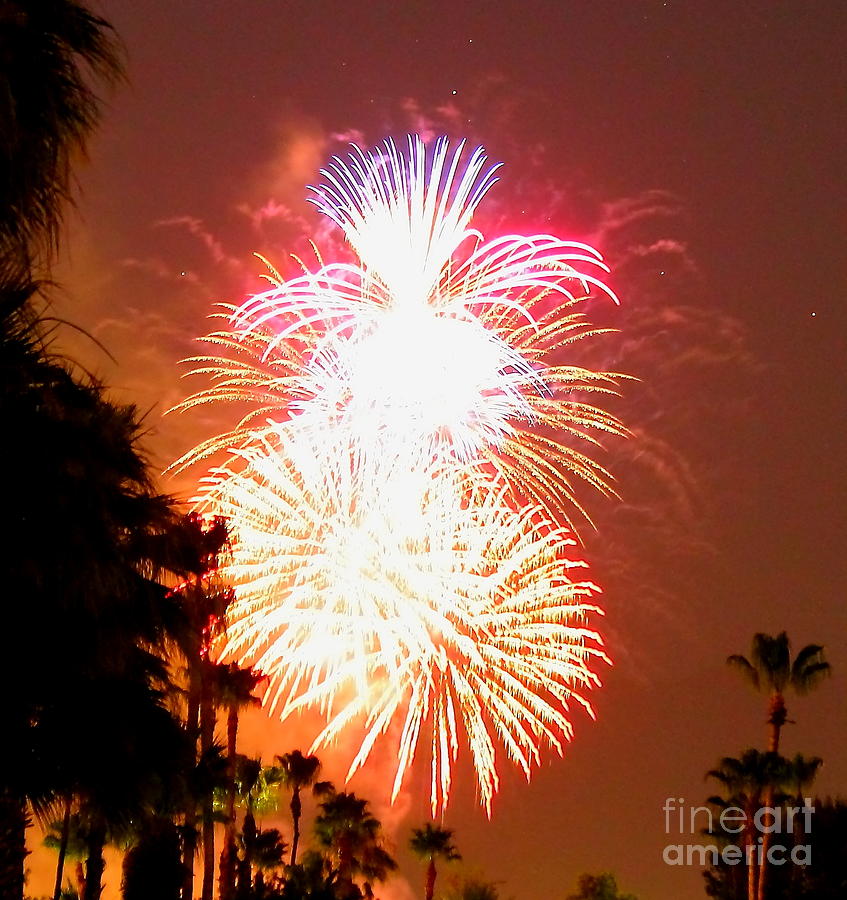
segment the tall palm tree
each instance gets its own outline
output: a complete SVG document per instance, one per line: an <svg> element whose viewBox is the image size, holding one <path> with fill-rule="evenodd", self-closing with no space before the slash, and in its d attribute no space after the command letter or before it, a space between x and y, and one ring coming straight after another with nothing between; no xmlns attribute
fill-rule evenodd
<svg viewBox="0 0 847 900"><path fill-rule="evenodd" d="M447 862L462 859L452 842L453 831L426 823L423 828L413 830L409 843L411 849L419 858L427 863L427 868L425 884L425 900L432 900L437 875L436 864L436 859L440 858Z"/></svg>
<svg viewBox="0 0 847 900"><path fill-rule="evenodd" d="M218 702L227 709L227 776L226 821L223 848L221 854L219 872L219 900L231 900L235 889L236 837L236 793L237 739L240 710L251 705L259 705L261 700L252 693L265 677L251 668L242 668L234 664L218 664L216 668L217 694Z"/></svg>
<svg viewBox="0 0 847 900"><path fill-rule="evenodd" d="M791 690L800 695L806 694L817 686L822 678L830 674L831 666L824 658L824 649L821 645L810 644L801 649L792 660L790 640L784 631L774 637L763 633L754 634L749 658L738 654L728 656L727 663L739 671L757 691L767 694L769 698L767 723L768 727L768 752L778 753L782 726L788 721L785 692Z"/></svg>
<svg viewBox="0 0 847 900"><path fill-rule="evenodd" d="M0 256L7 267L15 256L26 270L35 263L48 261L57 244L64 204L70 198L72 182L71 167L75 157L85 152L87 142L100 117L102 105L97 92L102 85L112 84L123 77L120 45L109 23L75 0L4 0L0 6Z"/></svg>
<svg viewBox="0 0 847 900"><path fill-rule="evenodd" d="M781 730L788 720L785 699L785 691L792 690L799 695L806 694L817 686L824 677L830 674L831 668L824 658L824 647L814 644L804 646L792 660L790 641L785 631L775 636L760 633L754 634L749 658L742 655L730 655L726 662L738 670L756 690L768 694L768 751L775 754L779 752ZM761 870L758 880L757 900L765 900L768 868L766 861ZM773 806L773 789L767 786L763 800L763 806L769 807ZM762 852L766 855L772 837L767 830L763 836Z"/></svg>
<svg viewBox="0 0 847 900"><path fill-rule="evenodd" d="M155 659L171 614L165 590L154 580L160 567L152 538L166 530L175 519L168 499L157 494L138 440L142 430L135 409L110 402L101 385L78 378L44 351L35 335L12 331L15 340L0 341L0 420L17 435L15 448L0 447L0 465L15 472L4 498L9 527L0 577L17 603L4 609L5 624L0 640L0 678L6 683L19 668L28 672L7 712L5 739L0 749L0 798L9 799L0 811L4 858L0 863L0 882L5 897L22 894L24 799L39 813L56 797L80 796L100 777L96 763L107 759L119 737L113 729L103 733L103 697L135 690L145 710L160 702L153 682L163 679L162 664ZM31 649L21 635L38 635L39 666L31 666ZM127 730L140 729L140 719L126 722ZM91 856L95 875L100 855L96 850Z"/></svg>
<svg viewBox="0 0 847 900"><path fill-rule="evenodd" d="M300 796L301 789L315 783L322 765L316 756L304 756L300 750L295 750L276 758L283 776L283 783L292 792L290 807L292 816L293 830L291 849L290 865L295 865L297 852L300 836L300 829L299 825L302 811L302 806Z"/></svg>
<svg viewBox="0 0 847 900"><path fill-rule="evenodd" d="M221 518L209 521L190 513L169 535L170 552L173 556L172 568L184 570L186 576L173 592L180 604L183 627L177 632L175 642L185 663L186 693L186 731L195 749L195 760L199 762L213 753L215 714L215 690L216 668L210 656L213 641L223 630L227 608L233 597L233 591L217 579L218 558L228 547L227 525ZM203 842L203 899L211 900L214 882L214 826L212 793L208 791L200 799ZM183 838L185 871L182 900L193 900L194 860L197 847L197 797L189 795L186 801Z"/></svg>

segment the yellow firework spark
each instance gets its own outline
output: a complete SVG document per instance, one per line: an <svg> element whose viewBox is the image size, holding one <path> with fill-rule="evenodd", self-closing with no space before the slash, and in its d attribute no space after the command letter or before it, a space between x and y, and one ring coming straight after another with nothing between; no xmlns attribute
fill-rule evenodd
<svg viewBox="0 0 847 900"><path fill-rule="evenodd" d="M327 719L315 746L331 741L348 723L364 727L364 740L350 770L354 772L393 723L401 727L395 794L425 733L431 736L433 810L448 801L452 767L463 734L469 742L485 807L496 791L495 744L499 742L528 775L544 744L559 750L571 731L567 710L597 680L588 664L602 657L597 634L587 626L593 584L573 578L572 540L560 523L575 505L573 475L608 492L610 476L586 452L602 434L625 434L617 418L586 401L586 395L616 392L619 377L561 363L571 343L597 334L577 309L592 287L614 297L592 272L606 270L596 250L547 235L502 237L488 243L470 224L474 210L496 178L479 149L461 170L461 151L440 140L429 157L421 141L410 138L407 156L387 141L378 153L354 149L348 161L334 159L312 201L342 228L358 262L317 266L285 281L271 268L271 289L221 313L227 325L205 339L214 349L192 362L212 383L180 405L246 400L249 410L233 430L204 442L178 462L185 466L225 449L231 460L206 479L202 504L231 519L236 546L227 573L238 589L224 652L257 665L272 677L267 701L283 716L318 707Z"/></svg>
<svg viewBox="0 0 847 900"><path fill-rule="evenodd" d="M489 483L465 497L454 473L382 471L382 490L365 495L344 466L325 474L314 447L283 447L262 440L240 454L241 466L218 468L206 483L205 504L237 524L233 558L224 571L237 590L223 652L258 667L272 678L267 702L283 718L315 706L328 720L312 749L330 743L348 724L366 730L350 775L365 761L376 739L398 720L403 724L394 795L413 759L423 729L432 739L432 806L446 803L461 733L468 735L483 803L489 809L497 783L494 736L528 775L544 744L560 750L572 731L566 713L571 698L590 710L582 692L598 681L588 665L603 655L598 634L587 626L595 585L573 575L584 571L583 564L568 557L574 540L533 506L514 511L504 484Z"/></svg>

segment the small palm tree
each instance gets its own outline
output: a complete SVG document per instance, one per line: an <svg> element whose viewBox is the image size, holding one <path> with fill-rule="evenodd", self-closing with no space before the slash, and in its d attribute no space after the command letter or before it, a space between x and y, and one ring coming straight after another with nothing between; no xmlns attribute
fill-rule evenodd
<svg viewBox="0 0 847 900"><path fill-rule="evenodd" d="M801 754L796 754L789 762L789 783L796 805L802 807L805 803L806 790L812 785L823 762L820 757L806 757ZM795 846L803 842L799 817L795 817L793 824L793 837ZM794 864L791 871L791 883L796 889L802 868Z"/></svg>
<svg viewBox="0 0 847 900"><path fill-rule="evenodd" d="M462 859L452 842L453 831L435 826L427 822L422 829L413 829L409 844L412 851L423 861L427 862L427 868L425 884L425 894L426 900L432 900L437 874L435 859L439 858L449 862Z"/></svg>
<svg viewBox="0 0 847 900"><path fill-rule="evenodd" d="M290 804L293 826L293 834L291 848L290 865L295 865L300 835L300 830L299 826L302 809L300 794L301 789L310 785L314 784L321 768L321 764L317 756L304 756L300 750L295 750L276 758L283 777L283 782L291 791L292 795Z"/></svg>
<svg viewBox="0 0 847 900"><path fill-rule="evenodd" d="M793 791L794 799L802 806L806 789L808 789L814 781L820 768L823 764L823 760L819 757L806 757L798 752L789 762L788 778Z"/></svg>
<svg viewBox="0 0 847 900"><path fill-rule="evenodd" d="M242 852L241 857L236 860L236 882L235 897L249 896L253 883L253 869L259 864L253 856L262 849L261 842L262 829L257 826L256 817L275 813L279 808L279 789L282 783L282 774L280 768L273 766L263 766L260 759L255 759L239 756L236 771L236 781L237 793L245 807L245 811L241 829L240 842Z"/></svg>
<svg viewBox="0 0 847 900"><path fill-rule="evenodd" d="M584 874L579 877L577 884L577 892L568 896L567 900L637 900L633 894L623 894L619 890L615 876L607 871L598 875Z"/></svg>
<svg viewBox="0 0 847 900"><path fill-rule="evenodd" d="M748 749L738 758L727 757L722 759L717 768L708 772L706 777L716 780L727 789L728 797L710 797L709 802L721 807L734 806L741 808L745 814L745 827L742 837L745 850L744 858L747 859L747 848L755 844L757 837L754 817L763 806L772 804L764 802L766 797L773 798L774 789L783 787L790 781L791 771L787 760L775 753L766 753L753 749ZM766 866L758 868L755 853L747 867L747 900L755 900L759 897ZM762 853L768 849L763 843Z"/></svg>
<svg viewBox="0 0 847 900"><path fill-rule="evenodd" d="M489 882L477 877L467 877L458 880L452 884L444 896L445 900L500 900L500 893L495 883Z"/></svg>
<svg viewBox="0 0 847 900"><path fill-rule="evenodd" d="M244 848L244 856L250 860L251 867L256 870L252 885L253 895L260 898L265 896L265 887L266 874L277 872L283 868L287 845L278 829L263 829L258 827L242 834L242 844Z"/></svg>
<svg viewBox="0 0 847 900"><path fill-rule="evenodd" d="M741 672L756 690L770 695L767 722L769 727L768 752L778 753L782 726L788 721L784 694L789 689L800 695L806 694L817 686L822 678L830 674L831 666L825 661L822 646L813 644L804 646L792 661L790 641L786 633L782 632L775 637L757 632L752 641L750 657L735 654L728 657L727 663Z"/></svg>
<svg viewBox="0 0 847 900"><path fill-rule="evenodd" d="M371 894L371 883L385 880L389 872L396 869L396 863L384 847L381 822L372 815L367 800L358 798L354 793L337 792L326 784L321 793L320 811L314 823L314 831L320 845L327 850L337 878L339 891L353 895L356 889L354 877L363 877L366 897Z"/></svg>

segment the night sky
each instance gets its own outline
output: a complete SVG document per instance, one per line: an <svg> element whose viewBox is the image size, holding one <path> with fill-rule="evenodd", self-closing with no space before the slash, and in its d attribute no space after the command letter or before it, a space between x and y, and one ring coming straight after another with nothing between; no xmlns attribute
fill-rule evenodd
<svg viewBox="0 0 847 900"><path fill-rule="evenodd" d="M212 414L161 417L192 386L180 380L179 360L191 354L215 301L239 299L260 288L258 250L291 274L287 255L314 233L325 249L337 240L304 199L320 168L351 139L366 145L410 132L466 138L506 165L478 224L486 231L549 232L595 243L612 267L620 309L599 298L589 306L592 317L621 331L602 340L598 363L639 377L615 408L635 432L625 447L611 443L603 459L618 475L619 503L585 495L598 528L580 531L607 609L605 632L615 664L594 697L598 721L576 715L576 736L563 761L549 755L529 786L506 764L491 823L476 804L470 767L461 764L447 819L468 866L501 883L504 899L564 898L580 872L610 870L642 900L686 900L703 896L699 870L663 865L662 847L699 838L666 836L661 806L670 795L698 805L713 791L702 777L721 757L764 742L765 705L722 664L728 653L747 652L753 632L787 630L795 643L824 642L835 674L815 695L790 702L784 750L824 757L818 792L847 794L844 688L847 673L844 487L845 431L845 111L847 8L843 2L672 2L347 2L110 0L100 7L126 43L130 84L115 93L80 179L81 199L59 280L56 313L89 331L115 357L69 329L62 339L69 352L147 412L150 454L161 469L222 422ZM403 871L420 896L420 867L403 851L409 830L429 814L423 766L392 811L385 808L388 785L378 758L352 786L373 801L397 842ZM245 727L245 748L270 757L298 745L297 731L254 714ZM387 900L412 896L399 878L381 894ZM187 497L190 479L162 484Z"/></svg>

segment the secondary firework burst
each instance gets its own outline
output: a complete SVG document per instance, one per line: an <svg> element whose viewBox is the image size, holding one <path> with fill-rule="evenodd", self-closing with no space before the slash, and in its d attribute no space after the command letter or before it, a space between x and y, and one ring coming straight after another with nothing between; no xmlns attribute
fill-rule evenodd
<svg viewBox="0 0 847 900"><path fill-rule="evenodd" d="M597 681L590 663L604 657L589 619L596 611L590 582L572 577L580 568L566 524L576 504L574 477L609 493L610 477L588 452L603 433L623 435L623 425L586 398L617 391L619 377L566 363L569 345L597 334L579 310L591 289L615 297L596 275L607 269L593 248L546 235L501 237L489 242L470 225L475 210L496 179L481 149L461 168L462 150L441 139L430 153L413 137L405 155L389 141L371 154L354 148L347 162L336 157L313 192L313 203L341 227L357 262L317 264L287 281L270 269L271 289L221 313L226 325L206 338L212 351L193 360L195 372L211 377L211 384L181 405L245 401L249 410L234 429L200 444L178 463L185 466L223 450L230 458L205 481L201 504L231 519L236 546L227 573L238 588L224 652L259 666L272 677L267 701L284 717L315 707L327 717L315 746L332 740L347 726L365 729L351 772L364 762L375 742L395 725L400 734L395 794L425 734L431 739L433 809L448 802L452 762L464 737L471 748L482 800L488 809L497 786L496 743L528 774L545 744L560 752L571 731L567 706Z"/></svg>
<svg viewBox="0 0 847 900"><path fill-rule="evenodd" d="M224 652L264 671L271 679L267 702L283 719L315 706L327 717L312 749L331 743L346 726L365 730L361 748L350 768L350 775L365 762L375 742L392 727L401 735L393 794L397 793L423 733L431 739L433 807L447 803L452 769L463 733L470 741L482 801L488 809L497 786L495 736L528 776L544 744L560 753L572 730L566 713L571 700L591 710L584 695L598 680L590 664L605 659L598 634L587 622L599 610L592 599L597 589L586 577L584 565L570 556L574 539L535 507L513 508L506 485L492 481L468 495L456 472L383 471L383 491L363 493L348 468L324 472L313 448L258 442L238 456L239 465L217 468L206 482L205 503L234 522L237 537L226 573L237 589Z"/></svg>

